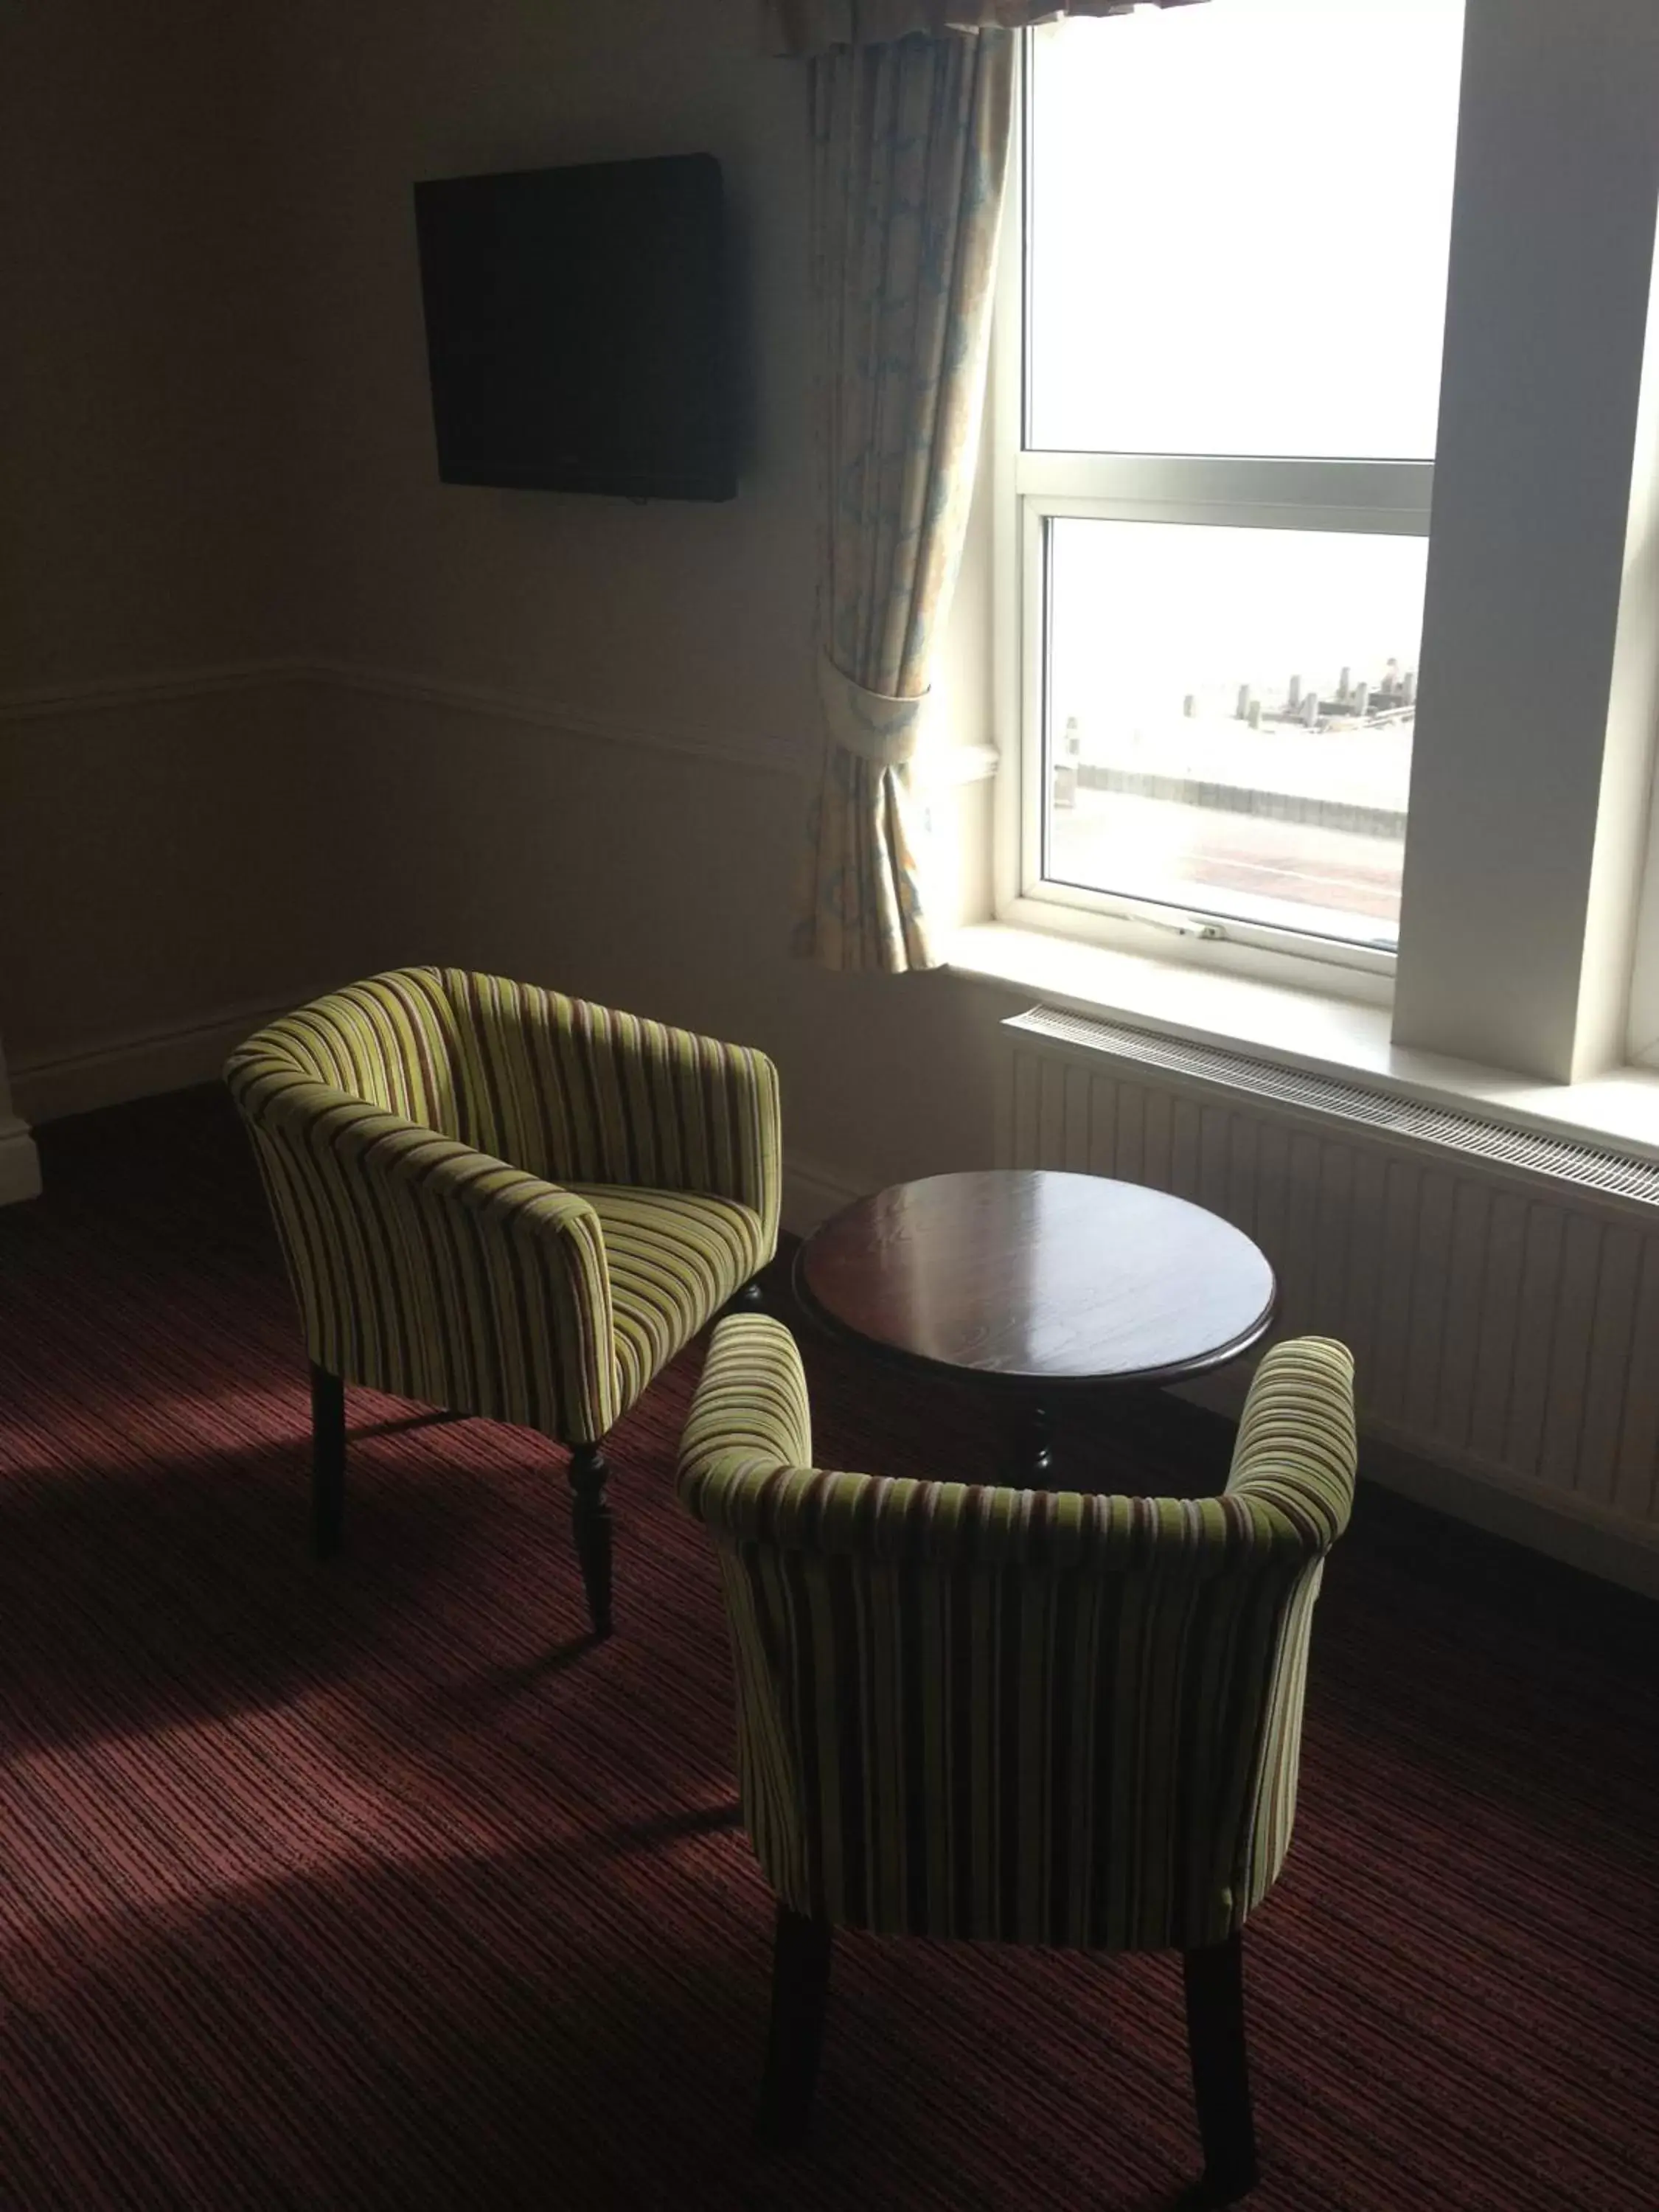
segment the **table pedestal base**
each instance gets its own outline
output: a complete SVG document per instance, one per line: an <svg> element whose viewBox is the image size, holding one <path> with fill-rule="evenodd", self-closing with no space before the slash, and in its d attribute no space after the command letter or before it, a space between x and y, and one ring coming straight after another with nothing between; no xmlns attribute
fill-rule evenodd
<svg viewBox="0 0 1659 2212"><path fill-rule="evenodd" d="M1162 1417L1163 1391L1155 1385L1141 1383L1105 1389L1088 1394L1081 1429L1076 1417L1081 1408L1075 1400L1067 1407L1071 1417L1064 1437L1056 1401L1024 1398L1010 1409L1000 1480L1014 1488L1071 1490L1085 1494L1103 1494L1137 1486L1125 1482L1121 1458L1126 1449L1133 1455L1141 1433L1156 1434ZM1098 1425L1104 1449L1091 1452L1089 1431Z"/></svg>
<svg viewBox="0 0 1659 2212"><path fill-rule="evenodd" d="M1009 1480L1019 1487L1039 1488L1053 1487L1055 1468L1055 1419L1052 1407L1038 1401L1024 1408Z"/></svg>

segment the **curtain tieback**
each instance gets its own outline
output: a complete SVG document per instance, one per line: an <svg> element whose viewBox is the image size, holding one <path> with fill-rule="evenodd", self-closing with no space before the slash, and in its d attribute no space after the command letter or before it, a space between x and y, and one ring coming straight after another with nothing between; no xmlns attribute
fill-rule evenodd
<svg viewBox="0 0 1659 2212"><path fill-rule="evenodd" d="M819 690L829 733L834 744L882 768L902 766L913 758L917 749L930 693L902 698L868 690L840 671L826 653L819 659Z"/></svg>

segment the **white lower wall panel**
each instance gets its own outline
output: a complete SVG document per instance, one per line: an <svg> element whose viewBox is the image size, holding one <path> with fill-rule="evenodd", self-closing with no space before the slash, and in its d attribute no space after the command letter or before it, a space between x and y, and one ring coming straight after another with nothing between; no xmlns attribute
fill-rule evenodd
<svg viewBox="0 0 1659 2212"><path fill-rule="evenodd" d="M1659 1175L1650 1166L1561 1143L1551 1146L1445 1113L1424 1113L1337 1085L1293 1078L1235 1059L1078 1020L1036 1012L1011 1024L1000 1156L1006 1165L1070 1169L1125 1178L1187 1197L1235 1222L1264 1249L1281 1282L1279 1334L1328 1334L1353 1348L1363 1419L1396 1445L1649 1545L1659 1544Z"/></svg>

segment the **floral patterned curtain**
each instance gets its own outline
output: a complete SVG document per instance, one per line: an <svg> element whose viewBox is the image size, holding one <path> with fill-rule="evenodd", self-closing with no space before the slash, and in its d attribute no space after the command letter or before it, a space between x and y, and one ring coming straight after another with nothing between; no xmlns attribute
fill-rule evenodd
<svg viewBox="0 0 1659 2212"><path fill-rule="evenodd" d="M891 43L831 51L813 59L813 286L817 323L815 407L820 499L820 688L827 728L820 786L812 808L795 951L830 969L899 971L931 966L908 821L908 763L916 746L936 632L949 605L970 500L982 398L996 243L1010 137L1014 37L997 28L971 38L908 36Z"/></svg>
<svg viewBox="0 0 1659 2212"><path fill-rule="evenodd" d="M1133 12L1139 0L762 0L763 33L770 51L788 54L817 54L835 47L889 42L918 32L935 36L949 31L975 31L987 28L1014 29L1069 16L1103 16ZM1146 0L1146 3L1161 7L1189 4L1189 0Z"/></svg>
<svg viewBox="0 0 1659 2212"><path fill-rule="evenodd" d="M1016 29L1040 20L1131 12L1128 0L763 0L766 27L775 51L811 55L813 142L812 275L817 319L815 416L820 520L819 688L825 716L825 751L811 817L794 950L829 969L902 971L935 965L925 927L908 822L908 772L924 711L933 649L950 605L973 487L999 227L1010 142Z"/></svg>

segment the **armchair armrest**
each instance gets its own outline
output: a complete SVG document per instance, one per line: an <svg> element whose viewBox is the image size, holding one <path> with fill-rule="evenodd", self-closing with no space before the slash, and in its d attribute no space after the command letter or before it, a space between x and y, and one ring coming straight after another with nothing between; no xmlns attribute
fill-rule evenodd
<svg viewBox="0 0 1659 2212"><path fill-rule="evenodd" d="M239 1084L237 1099L251 1125L304 1321L311 1358L331 1371L384 1390L534 1427L571 1442L597 1440L619 1412L611 1288L598 1215L581 1197L301 1074L272 1071Z"/></svg>
<svg viewBox="0 0 1659 2212"><path fill-rule="evenodd" d="M810 1414L799 1354L787 1328L766 1317L738 1315L720 1322L684 1435L677 1482L680 1502L723 1544L757 1541L787 1550L902 1559L942 1568L1032 1566L1046 1572L1086 1565L1108 1573L1151 1566L1156 1553L1197 1575L1217 1571L1240 1549L1261 1550L1273 1540L1254 1515L1214 1498L1159 1499L1054 1492L823 1471L811 1467Z"/></svg>
<svg viewBox="0 0 1659 2212"><path fill-rule="evenodd" d="M811 1453L810 1406L799 1354L791 1333L776 1321L760 1316L738 1314L726 1317L717 1326L683 1435L678 1462L678 1493L696 1517L718 1522L723 1517L717 1498L744 1469L760 1477L791 1468L810 1470Z"/></svg>
<svg viewBox="0 0 1659 2212"><path fill-rule="evenodd" d="M1088 1568L1109 1574L1160 1567L1200 1578L1247 1565L1290 1565L1322 1556L1346 1525L1352 1499L1354 1448L1351 1354L1340 1344L1310 1338L1277 1346L1264 1359L1249 1395L1227 1492L1222 1498L1165 1498L1042 1492L818 1471L811 1468L810 1415L799 1356L787 1328L762 1316L732 1316L719 1325L683 1440L677 1489L683 1504L721 1541L920 1560L943 1566Z"/></svg>
<svg viewBox="0 0 1659 2212"><path fill-rule="evenodd" d="M1280 1542L1297 1544L1310 1556L1322 1556L1347 1527L1352 1505L1357 1454L1352 1357L1346 1346L1334 1340L1310 1336L1277 1345L1264 1356L1250 1389L1241 1420L1226 1494L1261 1511Z"/></svg>

